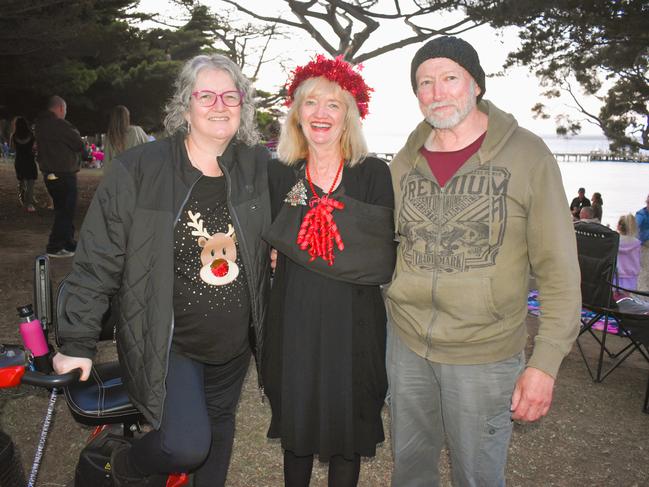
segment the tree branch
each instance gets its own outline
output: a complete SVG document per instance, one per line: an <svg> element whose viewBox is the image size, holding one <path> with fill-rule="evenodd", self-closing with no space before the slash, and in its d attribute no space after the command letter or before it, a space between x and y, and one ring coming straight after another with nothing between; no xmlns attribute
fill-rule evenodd
<svg viewBox="0 0 649 487"><path fill-rule="evenodd" d="M287 20L280 17L268 17L260 15L242 6L238 2L231 0L221 0L235 7L240 11L247 14L256 19L265 21L271 23L281 23L285 25L297 28L303 29L303 26L299 23Z"/></svg>
<svg viewBox="0 0 649 487"><path fill-rule="evenodd" d="M585 108L580 102L574 93L571 86L569 82L564 82L561 87L563 91L567 92L577 106L580 112L589 118L594 123L600 127L605 131L604 125L601 119L597 116L589 112Z"/></svg>
<svg viewBox="0 0 649 487"><path fill-rule="evenodd" d="M262 49L261 54L259 57L259 60L253 74L252 79L256 80L261 67L264 63L264 59L271 40L275 36L276 30L276 24L273 24L272 26L270 35L267 36L266 41Z"/></svg>

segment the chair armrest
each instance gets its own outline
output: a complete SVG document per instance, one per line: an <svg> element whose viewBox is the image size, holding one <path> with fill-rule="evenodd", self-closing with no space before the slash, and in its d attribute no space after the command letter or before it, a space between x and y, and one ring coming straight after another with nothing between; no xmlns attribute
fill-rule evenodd
<svg viewBox="0 0 649 487"><path fill-rule="evenodd" d="M624 291L643 296L648 297L649 297L649 291L632 290L630 289L624 288L614 284L615 283L607 282L616 290L620 290Z"/></svg>

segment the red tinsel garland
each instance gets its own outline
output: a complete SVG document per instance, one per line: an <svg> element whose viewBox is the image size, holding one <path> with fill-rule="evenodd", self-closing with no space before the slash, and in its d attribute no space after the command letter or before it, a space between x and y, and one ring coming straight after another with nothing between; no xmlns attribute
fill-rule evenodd
<svg viewBox="0 0 649 487"><path fill-rule="evenodd" d="M327 59L323 54L318 54L314 59L305 65L298 67L292 71L292 77L287 84L287 95L286 106L290 106L293 101L295 92L299 85L308 78L317 77L323 77L337 84L343 89L349 92L355 99L361 118L364 119L368 113L368 105L370 98L370 92L374 90L367 85L361 75L356 71L352 65L344 60L342 54L334 59ZM362 69L362 65L358 65L358 70Z"/></svg>
<svg viewBox="0 0 649 487"><path fill-rule="evenodd" d="M339 251L344 250L344 244L338 228L334 221L332 214L334 210L341 210L345 207L344 203L329 197L335 186L343 168L344 162L342 159L329 192L321 197L319 197L311 180L308 162L306 168L307 180L311 188L313 195L309 203L310 208L304 217L298 232L297 243L301 250L307 250L310 256L310 263L320 256L331 267L334 262L334 241Z"/></svg>

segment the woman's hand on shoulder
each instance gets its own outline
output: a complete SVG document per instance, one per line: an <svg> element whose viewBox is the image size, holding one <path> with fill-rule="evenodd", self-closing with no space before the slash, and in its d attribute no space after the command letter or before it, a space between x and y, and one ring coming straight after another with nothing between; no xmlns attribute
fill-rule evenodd
<svg viewBox="0 0 649 487"><path fill-rule="evenodd" d="M276 268L277 260L277 250L273 248L271 248L270 253L270 263L271 269L273 272Z"/></svg>
<svg viewBox="0 0 649 487"><path fill-rule="evenodd" d="M82 369L82 374L79 381L86 381L89 377L92 366L92 360L88 358L67 356L59 352L53 356L53 368L57 374L65 374L77 368Z"/></svg>

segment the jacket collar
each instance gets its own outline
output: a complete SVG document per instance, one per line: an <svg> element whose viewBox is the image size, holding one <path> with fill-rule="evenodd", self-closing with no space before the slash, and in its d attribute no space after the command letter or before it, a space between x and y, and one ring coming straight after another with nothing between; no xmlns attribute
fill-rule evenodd
<svg viewBox="0 0 649 487"><path fill-rule="evenodd" d="M246 160L254 154L254 149L240 142L234 137L228 145L224 153L218 157L219 166L224 170L231 172L235 165ZM185 143L186 133L178 132L173 135L172 140L173 153L176 161L180 161L179 167L182 173L192 179L201 174L199 170L192 165L189 159Z"/></svg>
<svg viewBox="0 0 649 487"><path fill-rule="evenodd" d="M171 142L174 165L177 175L186 186L190 186L201 176L201 172L190 163L185 144L185 134L181 132L176 132L171 138Z"/></svg>
<svg viewBox="0 0 649 487"><path fill-rule="evenodd" d="M228 176L229 184L237 184L237 193L241 190L251 194L254 190L256 167L254 161L257 156L256 148L247 145L233 138L222 155L218 157L218 162L222 170ZM172 152L175 163L174 168L176 175L182 182L186 192L202 176L201 171L194 167L189 160L185 144L185 133L178 132L171 137Z"/></svg>

